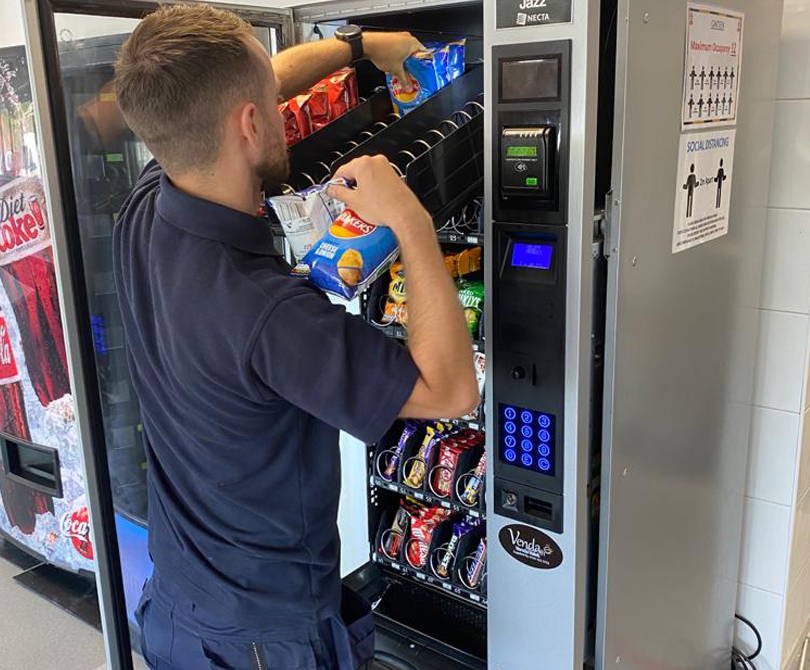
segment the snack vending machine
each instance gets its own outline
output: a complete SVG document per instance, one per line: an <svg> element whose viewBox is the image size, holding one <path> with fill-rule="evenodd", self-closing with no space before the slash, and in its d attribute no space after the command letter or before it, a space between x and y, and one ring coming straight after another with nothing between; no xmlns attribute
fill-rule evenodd
<svg viewBox="0 0 810 670"><path fill-rule="evenodd" d="M732 646L763 238L780 17L769 0L725 0L720 8L678 0L460 0L426 1L335 0L271 11L237 8L256 24L271 27L277 45L319 38L348 22L369 30L410 30L433 50L464 48L464 68L406 94L367 63L356 67L357 99L331 118L317 89L284 106L292 173L279 195L286 197L328 180L338 166L362 154L383 154L429 209L468 320L485 402L469 417L428 422L397 421L377 445L344 438L343 507L359 512L341 516L346 584L372 601L377 621L377 665L382 668L526 670L537 668L728 668ZM120 523L121 493L109 495L120 465L114 463L112 425L99 409L99 330L86 280L91 266L72 197L74 175L60 134L65 89L56 85L47 97L42 82L64 79L53 47L60 13L99 14L136 19L154 3L65 0L25 0L44 129L51 136L49 181L57 193L57 255L73 306L79 342L68 342L72 358L80 362L86 403L80 405L86 456L95 470L90 493L105 570L100 574L111 660L129 668L126 602L131 611L145 566L143 519L134 534ZM407 344L407 277L396 263L349 306L386 334ZM702 63L716 73L701 84L687 74ZM267 223L281 236L290 232L270 206ZM111 517L112 501L119 505L118 535Z"/></svg>

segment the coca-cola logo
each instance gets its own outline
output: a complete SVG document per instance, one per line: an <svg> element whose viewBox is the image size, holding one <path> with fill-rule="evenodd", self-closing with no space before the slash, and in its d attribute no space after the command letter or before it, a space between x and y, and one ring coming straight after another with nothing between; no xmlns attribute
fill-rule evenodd
<svg viewBox="0 0 810 670"><path fill-rule="evenodd" d="M32 195L27 200L24 191L13 197L3 197L0 201L0 253L5 253L45 237L46 223L40 204L36 196Z"/></svg>
<svg viewBox="0 0 810 670"><path fill-rule="evenodd" d="M88 507L84 506L66 514L62 517L61 524L62 534L70 539L76 551L88 560L92 560L94 556L92 543L90 537L90 529Z"/></svg>
<svg viewBox="0 0 810 670"><path fill-rule="evenodd" d="M13 353L10 336L4 316L0 316L0 385L16 381L18 377L18 371Z"/></svg>

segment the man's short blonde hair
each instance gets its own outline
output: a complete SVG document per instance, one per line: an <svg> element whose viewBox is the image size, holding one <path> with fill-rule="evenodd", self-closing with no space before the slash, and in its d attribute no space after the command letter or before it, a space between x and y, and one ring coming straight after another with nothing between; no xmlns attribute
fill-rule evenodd
<svg viewBox="0 0 810 670"><path fill-rule="evenodd" d="M267 71L249 45L248 39L253 35L252 27L236 14L200 3L166 5L144 18L123 45L116 66L116 90L119 106L129 126L144 141L166 171L179 173L210 165L219 154L225 115L237 102L251 100L258 103L265 92Z"/></svg>

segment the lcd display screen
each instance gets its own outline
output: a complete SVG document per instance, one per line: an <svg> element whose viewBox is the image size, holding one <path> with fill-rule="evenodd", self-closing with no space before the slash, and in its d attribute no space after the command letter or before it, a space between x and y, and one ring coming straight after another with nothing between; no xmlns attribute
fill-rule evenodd
<svg viewBox="0 0 810 670"><path fill-rule="evenodd" d="M554 99L559 98L560 92L560 61L559 57L505 61L501 62L501 97L502 101L519 100L531 100Z"/></svg>
<svg viewBox="0 0 810 670"><path fill-rule="evenodd" d="M537 157L538 153L538 146L507 146L507 158L524 158Z"/></svg>
<svg viewBox="0 0 810 670"><path fill-rule="evenodd" d="M513 246L511 262L512 267L529 268L547 270L551 268L553 257L554 245L546 244L541 244L523 243L515 242Z"/></svg>

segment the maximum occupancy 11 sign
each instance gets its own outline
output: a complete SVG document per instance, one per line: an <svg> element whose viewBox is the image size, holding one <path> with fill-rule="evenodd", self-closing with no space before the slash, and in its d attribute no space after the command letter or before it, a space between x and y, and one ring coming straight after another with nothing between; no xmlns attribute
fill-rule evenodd
<svg viewBox="0 0 810 670"><path fill-rule="evenodd" d="M736 124L739 95L743 39L744 14L720 7L689 3L687 9L687 22L682 114L682 130L699 127L705 128Z"/></svg>

